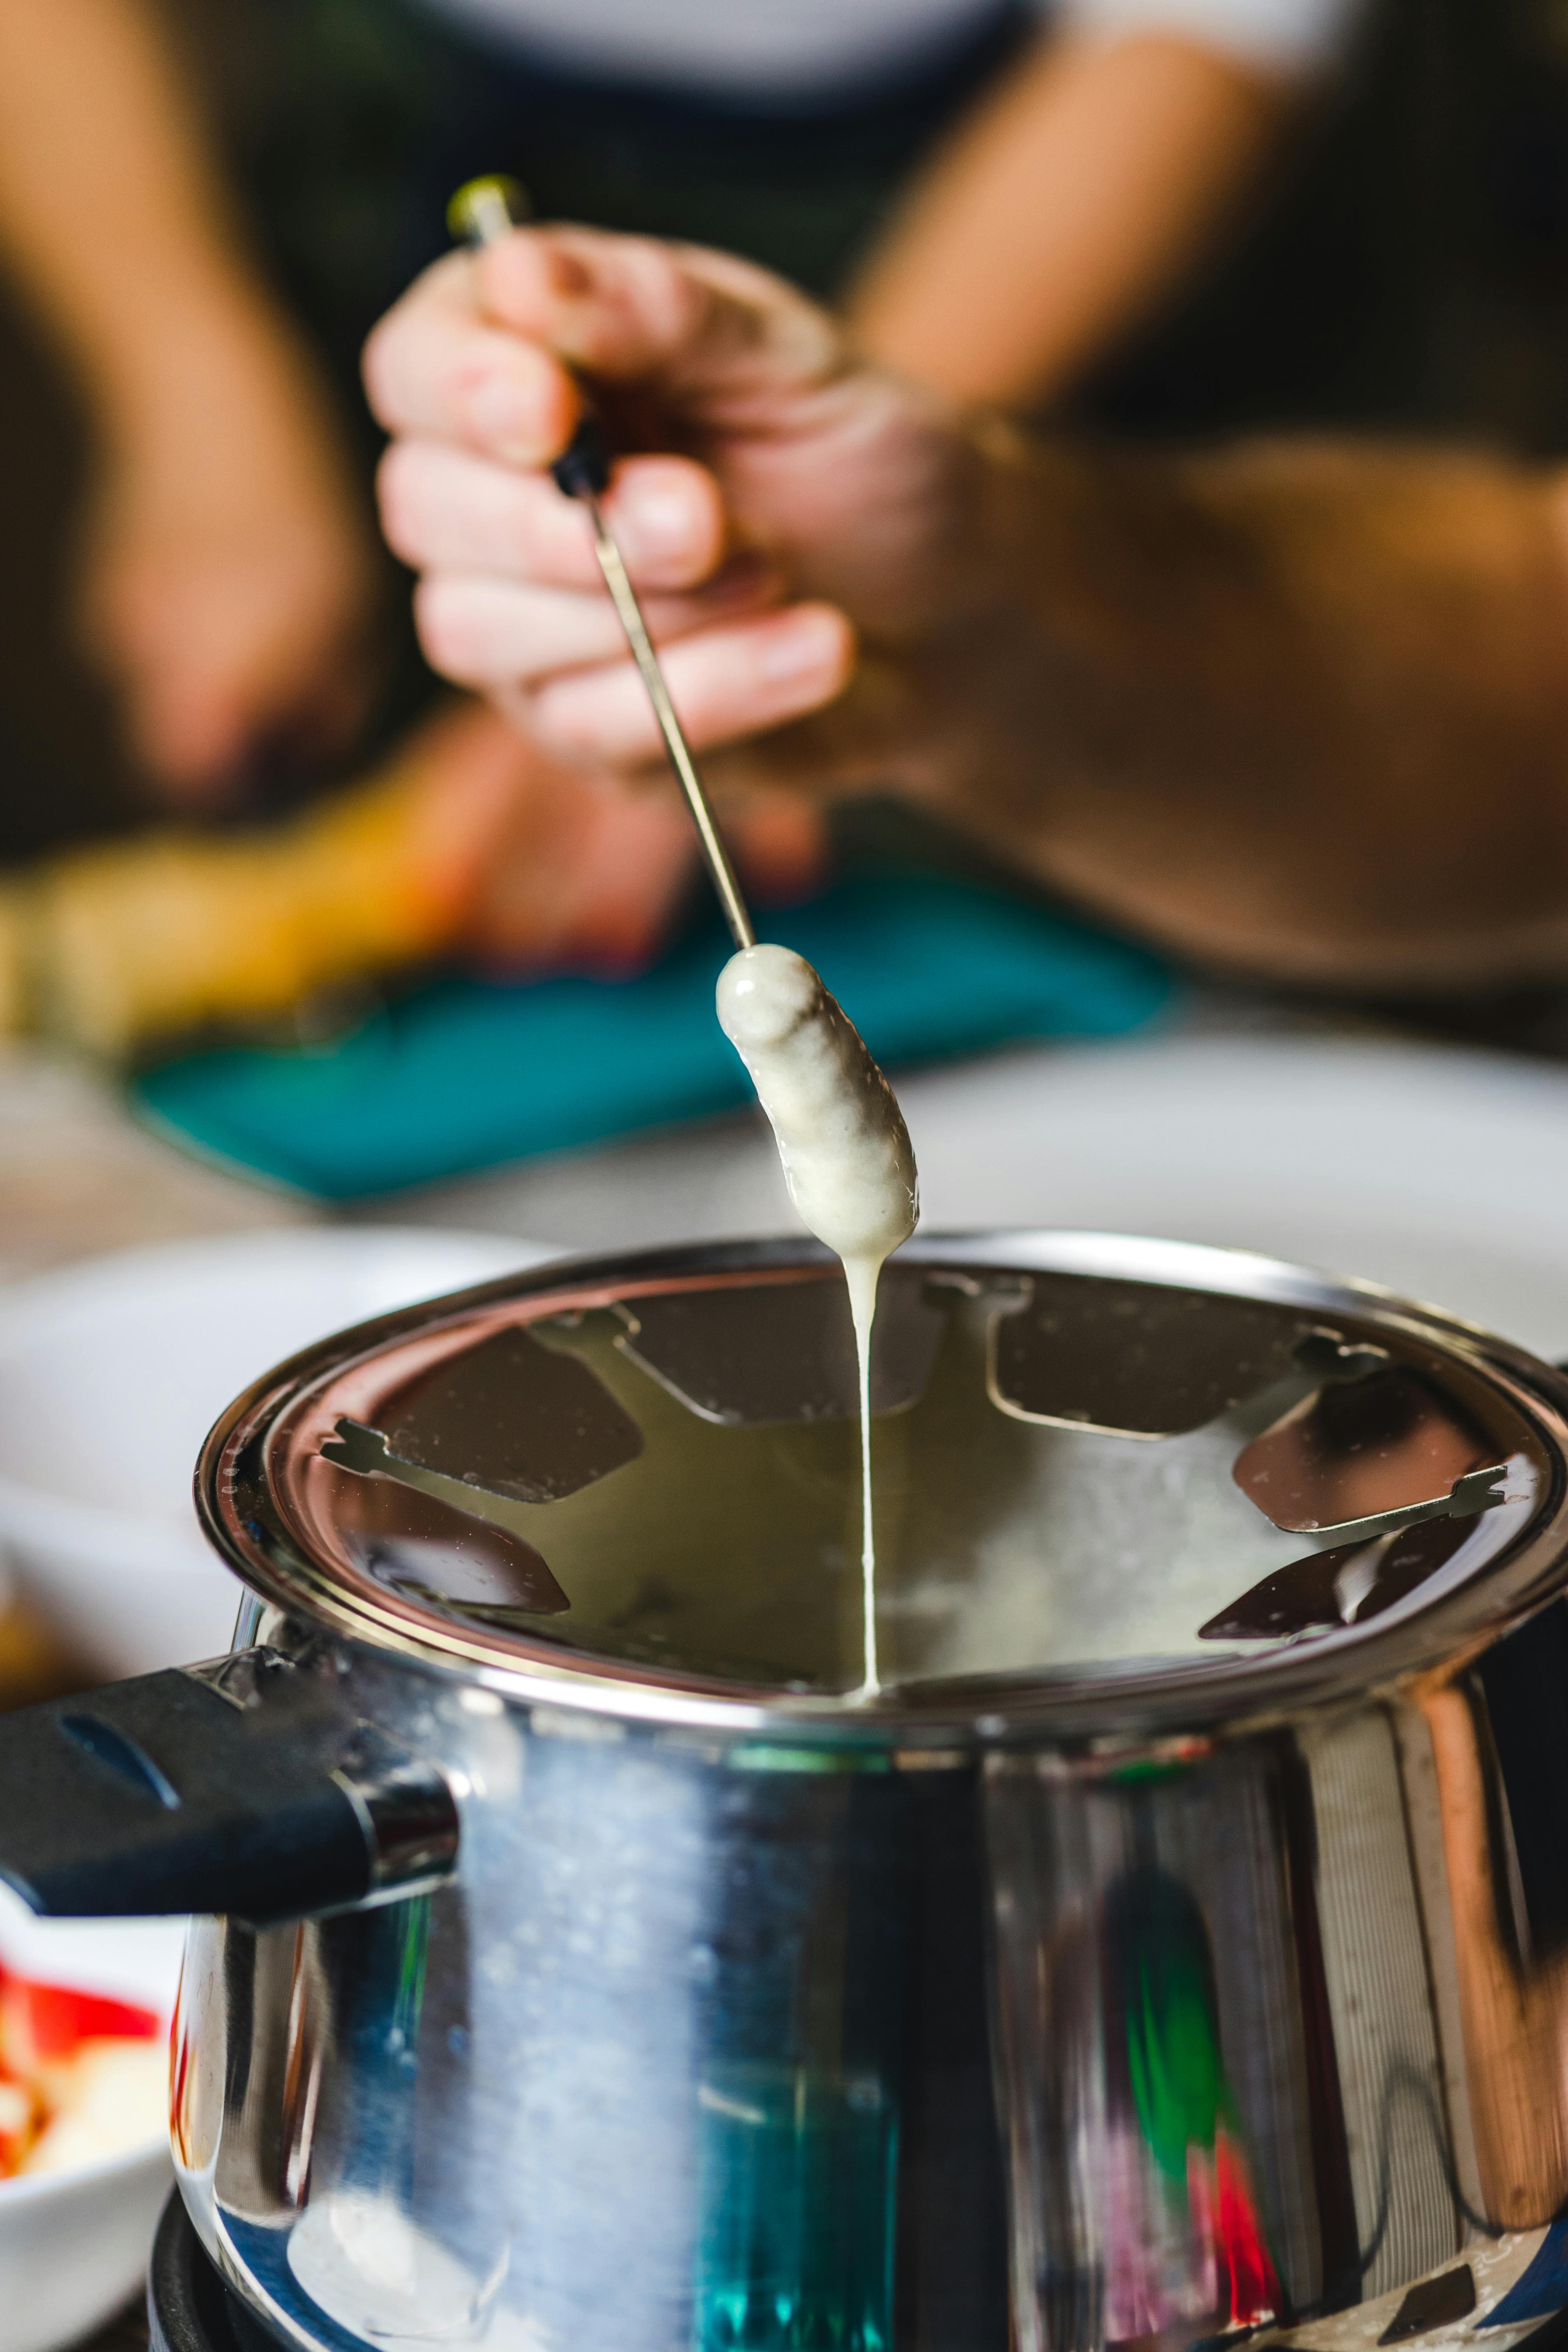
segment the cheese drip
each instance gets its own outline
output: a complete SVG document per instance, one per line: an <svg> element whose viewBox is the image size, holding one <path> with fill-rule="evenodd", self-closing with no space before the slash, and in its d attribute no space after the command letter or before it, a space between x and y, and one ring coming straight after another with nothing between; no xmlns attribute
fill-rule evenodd
<svg viewBox="0 0 1568 2352"><path fill-rule="evenodd" d="M781 945L760 944L735 954L720 977L716 999L720 1023L747 1066L775 1136L791 1199L806 1227L842 1259L847 1286L858 1352L862 1461L864 1663L860 1696L872 1696L880 1687L877 1645L869 1385L870 1349L879 1272L887 1257L914 1232L919 1213L917 1171L905 1123L893 1091L854 1027L809 963Z"/></svg>

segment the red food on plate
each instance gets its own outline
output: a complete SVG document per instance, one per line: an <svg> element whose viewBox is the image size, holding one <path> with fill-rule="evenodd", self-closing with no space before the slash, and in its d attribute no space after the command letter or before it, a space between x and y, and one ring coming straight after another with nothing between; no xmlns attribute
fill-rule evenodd
<svg viewBox="0 0 1568 2352"><path fill-rule="evenodd" d="M153 2135L163 2110L163 2021L155 2011L104 1996L27 1979L0 1966L0 2180L23 2172L59 2169L118 2152Z"/></svg>

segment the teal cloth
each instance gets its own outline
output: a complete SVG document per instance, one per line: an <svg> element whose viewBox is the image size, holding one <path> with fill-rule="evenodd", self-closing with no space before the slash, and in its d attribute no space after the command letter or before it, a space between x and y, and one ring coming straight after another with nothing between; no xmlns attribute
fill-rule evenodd
<svg viewBox="0 0 1568 2352"><path fill-rule="evenodd" d="M566 977L505 985L449 977L395 1003L326 1051L215 1050L174 1061L143 1074L133 1088L141 1108L164 1129L209 1155L330 1200L384 1192L733 1107L750 1098L745 1072L714 1020L713 988L729 944L714 923L689 932L651 971L620 982ZM769 917L767 931L812 961L885 1065L950 1056L1012 1040L1051 1035L1109 1036L1137 1028L1165 1008L1175 987L1168 969L1146 952L1013 896L937 874L870 874L842 881L812 903Z"/></svg>

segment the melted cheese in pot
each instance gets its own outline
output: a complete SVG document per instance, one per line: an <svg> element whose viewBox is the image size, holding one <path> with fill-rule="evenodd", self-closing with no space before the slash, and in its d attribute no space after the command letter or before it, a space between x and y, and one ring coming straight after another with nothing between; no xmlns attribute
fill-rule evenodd
<svg viewBox="0 0 1568 2352"><path fill-rule="evenodd" d="M761 944L736 953L719 978L718 1019L745 1064L773 1129L792 1201L808 1229L837 1255L844 1264L857 1340L862 1440L864 1656L862 1696L873 1696L879 1687L876 1627L869 1392L870 1346L879 1272L887 1257L914 1232L919 1213L917 1171L908 1132L894 1093L854 1027L809 963L783 946Z"/></svg>

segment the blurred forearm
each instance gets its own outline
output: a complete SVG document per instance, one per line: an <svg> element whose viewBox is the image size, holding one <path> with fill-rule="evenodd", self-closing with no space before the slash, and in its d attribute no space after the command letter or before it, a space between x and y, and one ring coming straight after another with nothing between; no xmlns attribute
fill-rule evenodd
<svg viewBox="0 0 1568 2352"><path fill-rule="evenodd" d="M173 370L199 367L207 350L267 340L254 321L267 302L244 261L217 169L153 0L9 0L0 10L0 240L16 275L49 328L71 355L101 420L111 425L157 402Z"/></svg>
<svg viewBox="0 0 1568 2352"><path fill-rule="evenodd" d="M1085 901L1203 961L1318 986L1424 989L1568 974L1568 495L1552 478L1477 456L1293 443L1173 460L1016 446L991 460L998 610L951 639L948 677L927 672L934 724L908 770L915 790Z"/></svg>
<svg viewBox="0 0 1568 2352"><path fill-rule="evenodd" d="M1291 83L1267 78L1182 39L1152 35L1110 43L1046 43L966 124L915 192L851 299L857 337L873 357L961 401L1027 407L1061 392L1177 287L1261 171L1298 102Z"/></svg>
<svg viewBox="0 0 1568 2352"><path fill-rule="evenodd" d="M335 415L308 349L254 265L205 132L198 93L187 86L158 0L0 0L0 252L85 393L95 445L84 503L74 604L81 646L119 692L126 739L156 789L196 804L245 788L248 763L286 745L294 756L321 756L349 739L369 698L375 578Z"/></svg>

